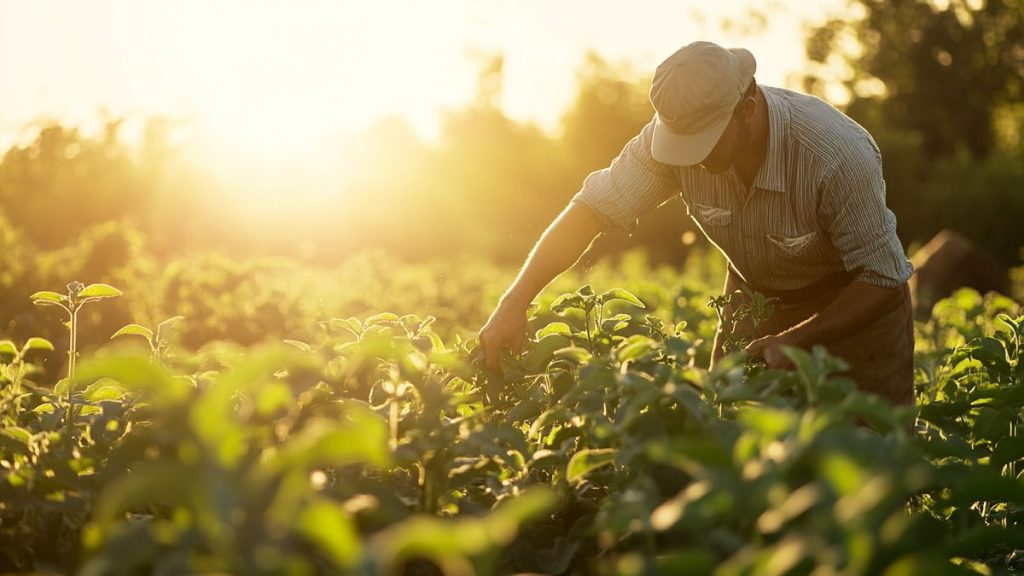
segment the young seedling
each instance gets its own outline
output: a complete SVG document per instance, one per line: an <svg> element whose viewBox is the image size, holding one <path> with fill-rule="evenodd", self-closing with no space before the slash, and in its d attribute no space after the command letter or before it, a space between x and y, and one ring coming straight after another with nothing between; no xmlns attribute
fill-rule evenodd
<svg viewBox="0 0 1024 576"><path fill-rule="evenodd" d="M715 310L722 328L724 337L724 349L726 353L744 349L752 340L748 335L739 333L736 328L745 320L749 319L755 331L773 315L776 299L744 287L727 294L710 298L708 306ZM729 306L734 306L731 314L727 314L726 310Z"/></svg>
<svg viewBox="0 0 1024 576"><path fill-rule="evenodd" d="M604 325L604 305L613 301L623 301L640 308L646 308L642 301L634 295L626 290L619 288L614 288L597 296L590 284L586 284L574 293L567 293L560 296L551 304L551 311L562 317L569 308L583 311L586 336L589 349L591 353L595 353L594 332L600 332L610 328ZM615 317L611 329L624 321L621 317ZM593 323L594 329L590 328Z"/></svg>
<svg viewBox="0 0 1024 576"><path fill-rule="evenodd" d="M11 408L9 416L15 419L20 411L20 402L22 398L21 388L26 372L25 358L28 352L35 350L41 350L54 351L54 346L47 340L36 336L28 339L20 349L10 340L0 340L0 355L13 356L12 361L4 367L5 371L0 376L0 381L6 380L10 383L5 390L5 407Z"/></svg>
<svg viewBox="0 0 1024 576"><path fill-rule="evenodd" d="M121 291L107 284L92 284L87 286L80 282L74 281L67 285L68 294L64 295L53 291L42 291L32 294L30 298L34 304L44 306L55 306L64 310L68 315L69 319L65 324L69 330L67 393L67 427L69 435L73 426L73 416L71 408L72 380L74 374L77 355L77 331L78 313L85 304L90 302L123 295Z"/></svg>
<svg viewBox="0 0 1024 576"><path fill-rule="evenodd" d="M163 367L169 345L169 341L168 336L171 328L185 317L179 315L167 319L159 323L154 331L149 328L135 323L127 325L121 328L110 337L113 339L121 336L132 335L142 336L149 344L153 359L159 366Z"/></svg>

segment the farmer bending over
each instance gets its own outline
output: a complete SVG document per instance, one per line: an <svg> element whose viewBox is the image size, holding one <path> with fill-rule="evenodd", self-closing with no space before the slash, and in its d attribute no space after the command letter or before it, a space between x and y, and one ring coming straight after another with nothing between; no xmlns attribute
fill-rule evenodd
<svg viewBox="0 0 1024 576"><path fill-rule="evenodd" d="M497 369L498 350L508 347L516 355L524 343L527 307L545 285L576 262L598 234L618 228L631 232L639 216L680 194L689 216L729 261L725 293L745 285L778 300L772 317L756 330L747 325L748 353L762 358L771 369L789 367L780 345L808 348L819 343L851 365L850 375L861 389L881 395L894 404L913 404L913 329L908 284L912 269L897 235L895 215L886 207L880 152L865 129L819 98L755 83L755 58L745 48L726 49L709 42L694 42L675 52L657 68L649 95L657 114L625 147L609 167L589 174L580 190L541 236L520 272L478 334L490 368ZM715 339L713 362L723 356L721 326Z"/></svg>

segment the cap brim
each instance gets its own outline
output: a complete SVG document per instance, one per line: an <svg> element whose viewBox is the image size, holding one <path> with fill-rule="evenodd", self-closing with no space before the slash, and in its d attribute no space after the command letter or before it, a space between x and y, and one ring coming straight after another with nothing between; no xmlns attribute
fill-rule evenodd
<svg viewBox="0 0 1024 576"><path fill-rule="evenodd" d="M706 158L711 152L724 131L732 115L727 115L719 122L698 133L682 135L673 132L661 122L660 118L656 114L651 147L651 152L655 160L665 164L689 166L698 164Z"/></svg>

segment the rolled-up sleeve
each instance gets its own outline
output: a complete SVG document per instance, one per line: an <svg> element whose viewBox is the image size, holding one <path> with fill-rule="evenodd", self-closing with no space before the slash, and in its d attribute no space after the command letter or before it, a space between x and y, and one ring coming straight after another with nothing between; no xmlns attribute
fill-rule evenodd
<svg viewBox="0 0 1024 576"><path fill-rule="evenodd" d="M913 270L896 232L896 217L884 202L886 193L880 156L872 143L864 143L859 146L851 146L840 155L840 160L823 182L820 210L824 225L847 270L858 272L855 280L885 287L896 287L907 281Z"/></svg>
<svg viewBox="0 0 1024 576"><path fill-rule="evenodd" d="M638 134L629 141L608 167L591 173L586 178L581 188L570 201L585 204L602 219L608 229L616 227L632 233L640 216L667 201L679 192L679 183L672 166L658 162L652 156L650 150L654 124L653 118Z"/></svg>

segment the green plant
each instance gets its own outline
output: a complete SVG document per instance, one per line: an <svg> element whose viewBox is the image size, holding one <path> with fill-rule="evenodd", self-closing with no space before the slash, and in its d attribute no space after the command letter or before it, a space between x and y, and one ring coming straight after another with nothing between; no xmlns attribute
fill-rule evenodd
<svg viewBox="0 0 1024 576"><path fill-rule="evenodd" d="M715 312L721 325L723 326L724 344L723 350L727 353L742 350L753 340L752 335L765 322L771 317L778 299L769 297L744 285L742 288L720 296L713 296L709 298L708 304ZM753 328L753 332L740 329L748 321Z"/></svg>
<svg viewBox="0 0 1024 576"><path fill-rule="evenodd" d="M68 291L66 295L51 291L40 291L32 294L30 298L34 304L44 306L55 306L64 310L68 315L68 320L65 324L69 331L68 360L68 373L67 378L68 386L67 401L66 424L68 435L73 431L74 411L71 405L72 388L70 384L74 376L76 363L78 355L77 345L78 329L78 313L85 304L107 298L121 296L123 292L106 284L91 284L87 286L75 280L67 285Z"/></svg>
<svg viewBox="0 0 1024 576"><path fill-rule="evenodd" d="M21 400L29 394L23 394L22 385L29 366L24 362L27 355L31 350L53 351L54 347L48 340L37 337L32 337L27 340L22 347L18 348L11 340L0 340L0 356L13 356L10 363L2 366L0 373L0 383L6 383L3 392L3 411L11 422L16 422L18 415L21 411Z"/></svg>
<svg viewBox="0 0 1024 576"><path fill-rule="evenodd" d="M890 406L839 375L842 364L822 349L786 351L796 370L752 370L733 352L709 370L696 361L713 327L710 311L701 306L711 285L700 288L643 287L597 293L589 286L544 297L528 316L532 333L519 357L505 357L500 381L484 370L475 340L438 335L433 317L383 312L362 318L295 319L309 329L282 344L248 347L216 341L166 361L168 319L154 330L130 324L116 334L146 337L149 354L120 350L92 354L51 392L30 382L22 388L19 418L0 427L0 562L25 572L49 566L80 573L506 574L527 572L555 574L734 573L978 573L1020 570L1014 550L1024 546L1024 490L1020 470L1024 449L1017 431L1024 408L1021 349L1024 320L1016 303L964 293L936 307L931 328L921 327L920 409ZM75 435L57 432L67 421L56 399L76 409ZM770 301L753 301L746 320L759 323ZM0 341L0 353L15 360L29 351ZM917 415L922 423L915 437L906 426Z"/></svg>
<svg viewBox="0 0 1024 576"><path fill-rule="evenodd" d="M162 366L166 360L169 343L169 333L172 327L185 318L182 316L174 316L163 321L158 324L155 330L146 327L139 324L132 323L121 328L111 336L111 339L118 337L130 335L142 336L146 341L150 348L153 360Z"/></svg>
<svg viewBox="0 0 1024 576"><path fill-rule="evenodd" d="M627 290L620 288L611 289L597 296L590 284L585 284L575 292L562 295L550 304L551 311L559 315L564 315L571 310L581 311L583 315L583 332L586 336L587 348L592 353L596 352L598 343L597 338L602 337L606 340L606 344L611 342L611 336L617 331L628 326L629 315L622 313L606 318L605 313L605 305L614 302L625 302L633 306L641 308L645 307L641 300ZM547 333L559 333L549 329ZM567 334L573 336L571 331Z"/></svg>

